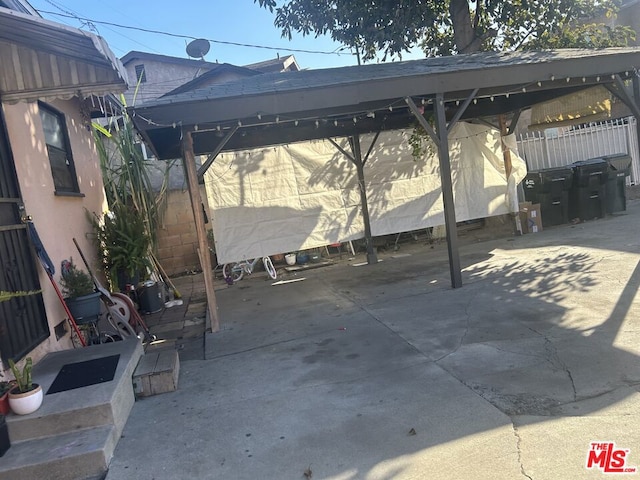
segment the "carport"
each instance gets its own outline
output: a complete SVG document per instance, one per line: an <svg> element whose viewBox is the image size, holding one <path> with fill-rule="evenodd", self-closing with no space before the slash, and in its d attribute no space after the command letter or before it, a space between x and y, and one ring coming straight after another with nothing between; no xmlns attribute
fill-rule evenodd
<svg viewBox="0 0 640 480"><path fill-rule="evenodd" d="M212 330L217 331L219 326L210 259L206 254L208 247L198 185L198 180L221 152L247 149L320 139L348 138L352 151L339 150L356 165L361 199L368 263L377 263L369 226L364 168L369 152L362 152L359 135L408 128L417 120L431 137L438 150L451 282L453 289L462 286L449 156L448 133L456 122L467 119L497 120L502 136L512 133L522 111L531 106L600 85L605 87L630 108L636 118L640 118L636 101L640 96L637 67L640 63L640 48L613 48L596 50L562 50L542 52L480 53L393 63L259 75L231 83L215 85L164 97L140 107L131 108L131 114L138 129L160 160L183 157L198 237L201 266L204 273ZM196 170L195 155L209 155L201 168ZM505 169L508 175L510 170L509 157L505 154ZM572 118L581 123L583 118ZM627 82L632 84L631 94Z"/></svg>

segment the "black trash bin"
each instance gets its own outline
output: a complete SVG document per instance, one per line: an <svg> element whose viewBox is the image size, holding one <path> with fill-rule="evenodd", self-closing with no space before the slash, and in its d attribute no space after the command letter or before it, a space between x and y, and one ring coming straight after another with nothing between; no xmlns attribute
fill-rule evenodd
<svg viewBox="0 0 640 480"><path fill-rule="evenodd" d="M158 312L162 309L164 305L162 296L162 292L158 283L152 281L148 281L138 288L138 299L140 310L146 314Z"/></svg>
<svg viewBox="0 0 640 480"><path fill-rule="evenodd" d="M626 176L630 175L631 157L627 154L617 154L603 157L608 163L609 167L608 177L606 185L606 193L607 213L614 213L626 210Z"/></svg>
<svg viewBox="0 0 640 480"><path fill-rule="evenodd" d="M543 227L565 224L569 222L569 193L573 179L573 171L571 167L556 167L529 172L525 178L524 185L525 199L534 203L540 203L542 222Z"/></svg>
<svg viewBox="0 0 640 480"><path fill-rule="evenodd" d="M569 213L570 219L590 220L596 218L602 218L606 216L606 185L608 177L609 165L605 158L600 157L576 162L570 165L574 173L572 186L569 193Z"/></svg>

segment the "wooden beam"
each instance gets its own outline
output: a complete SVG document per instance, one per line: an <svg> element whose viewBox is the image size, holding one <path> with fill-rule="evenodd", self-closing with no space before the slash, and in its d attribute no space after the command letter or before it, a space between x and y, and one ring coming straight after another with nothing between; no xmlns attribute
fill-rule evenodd
<svg viewBox="0 0 640 480"><path fill-rule="evenodd" d="M377 131L373 139L363 160L363 164L366 164L373 149L376 144L378 139L381 132L381 130Z"/></svg>
<svg viewBox="0 0 640 480"><path fill-rule="evenodd" d="M207 159L197 171L198 178L203 177L207 170L213 163L216 157L217 157L224 147L233 136L240 126L234 125L222 140L216 147L214 151L209 154Z"/></svg>
<svg viewBox="0 0 640 480"><path fill-rule="evenodd" d="M638 98L634 99L627 91L625 87L623 82L617 74L615 77L615 86L608 84L604 85L610 92L621 100L632 112L636 119L640 119L640 109L637 104ZM634 81L635 83L635 76Z"/></svg>
<svg viewBox="0 0 640 480"><path fill-rule="evenodd" d="M440 138L431 126L425 119L423 114L420 110L415 103L412 98L406 96L405 100L409 107L411 111L421 125L429 135L439 149Z"/></svg>
<svg viewBox="0 0 640 480"><path fill-rule="evenodd" d="M328 138L329 142L333 144L335 148L343 154L350 161L355 164L356 160L352 154L351 154L341 146L334 140L332 138Z"/></svg>
<svg viewBox="0 0 640 480"><path fill-rule="evenodd" d="M198 253L201 267L203 274L209 316L211 320L211 332L219 332L220 326L218 312L213 280L213 272L210 259L208 241L204 221L204 217L202 207L202 201L199 188L195 163L195 156L193 152L193 140L191 132L188 130L183 133L182 145L183 157L183 164L195 223L198 242Z"/></svg>
<svg viewBox="0 0 640 480"><path fill-rule="evenodd" d="M634 103L637 105L640 105L640 80L637 75L634 75L632 80L633 96ZM634 111L634 115L636 119L636 129L637 141L640 141L640 117Z"/></svg>
<svg viewBox="0 0 640 480"><path fill-rule="evenodd" d="M363 161L360 143L360 139L359 135L355 135L350 138L354 158L358 176L358 182L360 193L362 212L367 253L367 263L370 265L378 263L377 255L373 244L373 240L371 231L370 218L368 207L368 203L366 191L366 185L364 171L365 162Z"/></svg>
<svg viewBox="0 0 640 480"><path fill-rule="evenodd" d="M479 88L475 88L469 96L465 100L456 113L449 123L447 129L450 133L452 129L462 116L479 91Z"/></svg>
<svg viewBox="0 0 640 480"><path fill-rule="evenodd" d="M362 158L359 135L353 135L349 140L353 154L351 154L331 138L328 139L335 147L339 151L351 162L355 165L357 172L361 203L363 221L368 264L374 264L378 262L376 253L373 247L373 241L371 232L369 211L368 208L368 201L366 193L366 185L364 171L365 162Z"/></svg>
<svg viewBox="0 0 640 480"><path fill-rule="evenodd" d="M517 109L513 114L508 130L508 134L510 135L514 133L518 122L522 112L522 109Z"/></svg>
<svg viewBox="0 0 640 480"><path fill-rule="evenodd" d="M508 135L508 130L506 120L506 115L502 114L498 116L500 128L501 140L501 144L504 164L506 176L507 180L510 175L512 170L512 165L511 152L507 146L503 138Z"/></svg>
<svg viewBox="0 0 640 480"><path fill-rule="evenodd" d="M461 270L458 243L454 201L448 140L446 119L444 105L444 98L442 92L436 95L434 111L436 119L436 126L439 137L438 148L442 192L449 259L451 282L453 288L458 288L462 286Z"/></svg>
<svg viewBox="0 0 640 480"><path fill-rule="evenodd" d="M509 186L509 178L512 172L512 161L511 152L503 138L511 134L514 127L514 122L516 122L519 117L519 110L518 114L512 118L510 126L507 126L506 115L502 114L498 116L501 138L501 146L507 184ZM522 235L522 226L518 212L512 212L513 225L515 234L518 235Z"/></svg>

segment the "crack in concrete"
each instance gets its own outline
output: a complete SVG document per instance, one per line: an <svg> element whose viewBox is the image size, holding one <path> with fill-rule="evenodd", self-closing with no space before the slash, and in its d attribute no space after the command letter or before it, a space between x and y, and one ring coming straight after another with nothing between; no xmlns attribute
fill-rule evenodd
<svg viewBox="0 0 640 480"><path fill-rule="evenodd" d="M468 333L470 327L470 323L471 317L469 313L469 309L474 297L471 297L467 303L464 310L466 318L466 324L465 329L461 337L458 345L455 349L436 359L434 361L436 364L447 357L457 352L461 348Z"/></svg>
<svg viewBox="0 0 640 480"><path fill-rule="evenodd" d="M533 477L526 473L523 463L522 458L522 451L521 447L522 439L519 433L518 428L515 423L511 417L512 426L512 430L516 439L516 447L518 463L519 465L521 474L526 478L530 480L533 480Z"/></svg>
<svg viewBox="0 0 640 480"><path fill-rule="evenodd" d="M531 331L537 334L543 338L545 342L545 352L547 352L546 360L555 368L564 371L568 378L572 389L573 401L577 401L578 397L575 382L570 370L563 360L559 356L557 349L551 340L544 334L530 327L526 327Z"/></svg>

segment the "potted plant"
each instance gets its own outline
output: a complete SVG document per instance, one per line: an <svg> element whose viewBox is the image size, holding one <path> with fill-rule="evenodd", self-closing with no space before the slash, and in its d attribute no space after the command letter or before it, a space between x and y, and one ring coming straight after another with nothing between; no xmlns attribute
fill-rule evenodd
<svg viewBox="0 0 640 480"><path fill-rule="evenodd" d="M132 207L122 204L115 204L111 211L104 214L102 221L96 215L92 220L97 236L97 240L104 257L104 263L112 284L117 285L120 291L125 291L128 284L134 287L141 281L145 280L151 267L149 256L151 245L151 240L146 229L143 216Z"/></svg>
<svg viewBox="0 0 640 480"><path fill-rule="evenodd" d="M26 415L34 412L41 406L43 399L43 392L40 385L32 382L32 367L33 365L31 357L26 357L22 370L20 370L12 359L9 360L10 367L15 377L15 386L9 390L9 404L13 412L19 415Z"/></svg>
<svg viewBox="0 0 640 480"><path fill-rule="evenodd" d="M8 414L10 410L8 396L9 396L9 392L14 386L16 382L0 380L0 418ZM23 291L2 291L0 293L0 302L11 300L13 298L34 295L42 292L41 290ZM0 456L2 455L2 448L0 444ZM0 431L0 443L2 439L2 434ZM0 371L0 377L4 376Z"/></svg>
<svg viewBox="0 0 640 480"><path fill-rule="evenodd" d="M62 292L65 297L65 302L74 318L75 322L79 324L95 322L100 314L101 307L100 302L100 293L95 290L95 285L89 274L82 270L78 269L72 259L68 261L63 261L61 281Z"/></svg>

